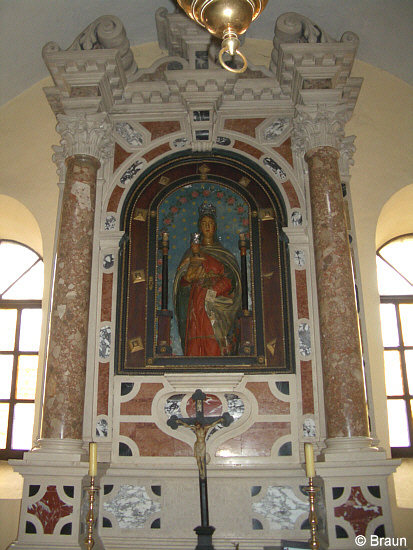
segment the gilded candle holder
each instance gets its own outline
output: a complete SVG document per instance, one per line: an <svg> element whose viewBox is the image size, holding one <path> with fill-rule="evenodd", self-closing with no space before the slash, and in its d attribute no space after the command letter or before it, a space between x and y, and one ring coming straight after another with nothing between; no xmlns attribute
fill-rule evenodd
<svg viewBox="0 0 413 550"><path fill-rule="evenodd" d="M319 550L319 543L317 539L317 526L318 522L316 513L315 508L315 503L316 493L321 490L319 487L315 486L313 481L313 477L309 477L309 485L303 488L308 493L310 508L309 515L310 533L311 535L309 541L308 539L309 546L311 550Z"/></svg>
<svg viewBox="0 0 413 550"><path fill-rule="evenodd" d="M94 504L100 488L99 486L95 486L95 480L94 476L90 476L90 486L85 488L87 492L88 496L88 511L86 519L86 533L87 535L84 541L86 550L92 550L95 544L93 536L93 532L95 519L94 514Z"/></svg>

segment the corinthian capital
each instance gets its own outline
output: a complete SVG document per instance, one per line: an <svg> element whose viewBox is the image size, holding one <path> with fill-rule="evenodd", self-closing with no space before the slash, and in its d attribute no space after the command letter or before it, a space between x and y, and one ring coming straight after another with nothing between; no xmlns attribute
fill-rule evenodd
<svg viewBox="0 0 413 550"><path fill-rule="evenodd" d="M345 124L349 120L351 113L350 108L346 105L331 107L323 104L312 107L297 106L296 115L293 121L293 147L298 154L304 154L314 148L322 146L330 146L340 151L342 140L343 142Z"/></svg>
<svg viewBox="0 0 413 550"><path fill-rule="evenodd" d="M57 115L58 122L56 129L62 138L60 142L61 150L60 155L66 158L76 154L89 155L101 161L111 158L114 142L112 135L112 124L108 121L106 113L99 113L91 115L84 113L78 113L75 115Z"/></svg>

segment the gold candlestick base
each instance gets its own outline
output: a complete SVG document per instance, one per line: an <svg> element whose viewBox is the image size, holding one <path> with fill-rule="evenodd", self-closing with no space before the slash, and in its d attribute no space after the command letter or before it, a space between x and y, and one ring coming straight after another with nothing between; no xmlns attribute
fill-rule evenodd
<svg viewBox="0 0 413 550"><path fill-rule="evenodd" d="M316 494L321 488L314 486L313 477L309 477L309 485L303 488L308 493L310 506L309 519L311 537L308 541L311 550L319 550L319 544L317 540L317 518L315 510L315 498Z"/></svg>
<svg viewBox="0 0 413 550"><path fill-rule="evenodd" d="M91 476L90 481L90 486L86 488L88 495L88 499L89 503L88 512L86 520L86 527L87 535L84 542L87 550L91 550L94 546L93 532L94 520L94 503L96 499L96 496L99 490L99 486L95 486L94 480L94 476Z"/></svg>

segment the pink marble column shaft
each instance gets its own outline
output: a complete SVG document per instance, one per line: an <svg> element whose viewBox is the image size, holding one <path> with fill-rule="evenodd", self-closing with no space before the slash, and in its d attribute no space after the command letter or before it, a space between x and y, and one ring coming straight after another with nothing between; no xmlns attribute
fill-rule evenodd
<svg viewBox="0 0 413 550"><path fill-rule="evenodd" d="M97 171L101 165L96 158L86 155L75 155L66 160L67 170L63 198L57 249L47 363L46 380L42 424L42 438L82 440L82 435L87 349L89 306L91 281L92 253Z"/></svg>
<svg viewBox="0 0 413 550"><path fill-rule="evenodd" d="M338 166L339 153L334 147L322 146L310 150L305 156L309 169L310 191L319 313L326 421L328 438L359 437L368 437L369 433L359 327L345 209Z"/></svg>

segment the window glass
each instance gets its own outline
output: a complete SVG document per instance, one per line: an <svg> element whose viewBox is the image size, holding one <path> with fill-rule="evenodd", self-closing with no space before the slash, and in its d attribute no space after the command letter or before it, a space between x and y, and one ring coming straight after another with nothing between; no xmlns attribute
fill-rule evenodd
<svg viewBox="0 0 413 550"><path fill-rule="evenodd" d="M23 309L21 319L19 346L19 351L35 351L39 349L41 327L42 313L41 309Z"/></svg>
<svg viewBox="0 0 413 550"><path fill-rule="evenodd" d="M382 332L383 343L385 347L394 347L399 345L399 339L396 314L396 309L394 304L385 303L380 305Z"/></svg>
<svg viewBox="0 0 413 550"><path fill-rule="evenodd" d="M386 391L387 395L392 396L403 396L403 386L401 366L400 355L399 351L384 351L385 367L385 375Z"/></svg>
<svg viewBox="0 0 413 550"><path fill-rule="evenodd" d="M0 241L0 265L5 266L7 265L7 269L0 269L0 293L1 295L20 277L38 261L39 257L35 252L28 248L17 243L8 241Z"/></svg>
<svg viewBox="0 0 413 550"><path fill-rule="evenodd" d="M0 351L13 351L15 346L16 323L17 317L17 309L0 309Z"/></svg>
<svg viewBox="0 0 413 550"><path fill-rule="evenodd" d="M0 448L3 449L6 447L7 439L8 422L9 412L9 403L0 403Z"/></svg>
<svg viewBox="0 0 413 550"><path fill-rule="evenodd" d="M408 384L409 390L408 390L410 395L413 395L413 350L406 350L405 355L406 367Z"/></svg>
<svg viewBox="0 0 413 550"><path fill-rule="evenodd" d="M20 403L15 405L14 409L12 443L12 449L22 449L24 450L31 449L32 445L32 436L34 416L34 403Z"/></svg>
<svg viewBox="0 0 413 550"><path fill-rule="evenodd" d="M34 399L35 397L36 380L37 376L38 360L38 355L25 355L19 356L18 363L16 391L16 399Z"/></svg>
<svg viewBox="0 0 413 550"><path fill-rule="evenodd" d="M400 308L401 327L402 329L403 342L405 346L413 346L413 304L400 304L399 308Z"/></svg>
<svg viewBox="0 0 413 550"><path fill-rule="evenodd" d="M410 444L406 407L405 400L394 400L392 399L387 401L390 438L390 443L391 447L408 447Z"/></svg>
<svg viewBox="0 0 413 550"><path fill-rule="evenodd" d="M11 394L11 390L13 367L13 355L0 355L0 399L10 399Z"/></svg>
<svg viewBox="0 0 413 550"><path fill-rule="evenodd" d="M11 287L8 291L3 294L3 299L17 299L21 300L32 299L42 299L44 280L44 263L38 260L34 266L17 281Z"/></svg>

